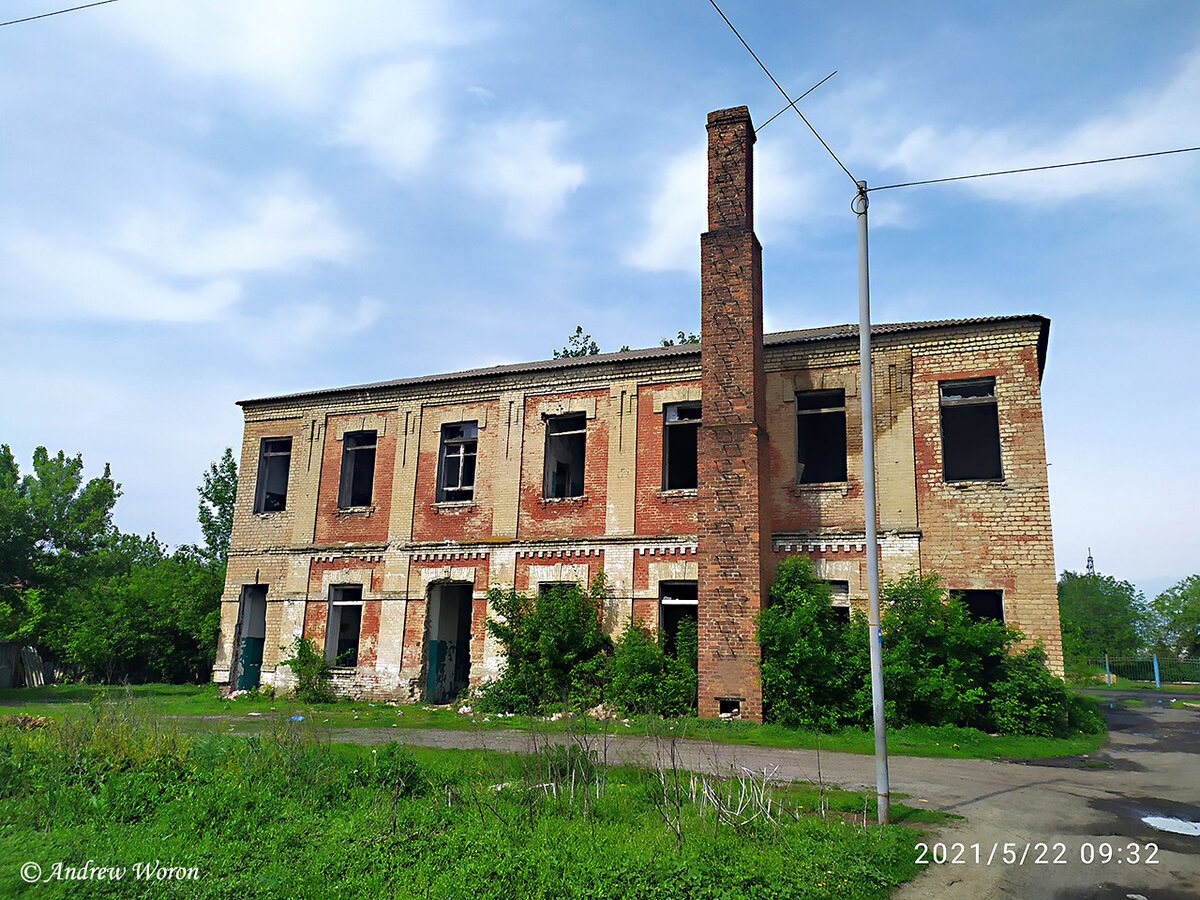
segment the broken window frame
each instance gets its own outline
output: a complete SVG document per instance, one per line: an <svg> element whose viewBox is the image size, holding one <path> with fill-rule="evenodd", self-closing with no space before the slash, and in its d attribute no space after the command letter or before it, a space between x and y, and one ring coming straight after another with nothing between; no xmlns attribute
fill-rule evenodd
<svg viewBox="0 0 1200 900"><path fill-rule="evenodd" d="M545 422L546 430L543 483L543 499L570 499L584 496L587 418L585 413L579 412L548 417Z"/></svg>
<svg viewBox="0 0 1200 900"><path fill-rule="evenodd" d="M663 408L662 485L663 491L678 490L696 490L698 485L698 443L701 418L701 404L695 401L665 404Z"/></svg>
<svg viewBox="0 0 1200 900"><path fill-rule="evenodd" d="M956 379L939 382L939 416L944 482L1004 481L997 401L994 376L968 379Z"/></svg>
<svg viewBox="0 0 1200 900"><path fill-rule="evenodd" d="M698 582L693 580L659 581L658 628L664 653L674 658L677 651L676 643L678 632L678 623L689 610L694 611L698 627L699 591ZM678 612L682 615L668 615L668 608Z"/></svg>
<svg viewBox="0 0 1200 900"><path fill-rule="evenodd" d="M849 581L844 579L826 579L825 583L829 585L831 592L830 603L838 620L846 623L850 622L852 608L849 591Z"/></svg>
<svg viewBox="0 0 1200 900"><path fill-rule="evenodd" d="M361 632L364 602L363 597L363 584L341 584L330 586L326 623L325 660L335 667L357 667L361 646ZM343 646L343 637L341 633L344 611L350 609L356 609L357 628L352 641L347 640Z"/></svg>
<svg viewBox="0 0 1200 900"><path fill-rule="evenodd" d="M441 425L439 461L436 494L436 501L440 503L473 501L477 470L478 424L476 420L457 423L449 423Z"/></svg>
<svg viewBox="0 0 1200 900"><path fill-rule="evenodd" d="M261 439L254 506L254 513L278 512L286 510L286 505L292 447L292 437L278 437Z"/></svg>
<svg viewBox="0 0 1200 900"><path fill-rule="evenodd" d="M796 430L796 484L821 484L844 483L848 480L847 447L847 426L845 389L832 389L797 391L795 395ZM818 462L810 466L808 457L819 455ZM810 449L806 435L815 446Z"/></svg>
<svg viewBox="0 0 1200 900"><path fill-rule="evenodd" d="M374 473L377 447L377 433L374 429L354 432L348 432L343 435L343 449L337 507L341 509L364 507L370 506L372 502Z"/></svg>

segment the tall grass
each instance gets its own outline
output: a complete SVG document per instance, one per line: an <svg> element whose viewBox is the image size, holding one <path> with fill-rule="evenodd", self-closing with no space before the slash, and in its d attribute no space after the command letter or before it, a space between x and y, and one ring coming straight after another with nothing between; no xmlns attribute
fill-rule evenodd
<svg viewBox="0 0 1200 900"><path fill-rule="evenodd" d="M842 813L806 789L755 781L748 786L756 798L744 803L746 782L707 780L666 768L640 770L606 765L603 736L591 735L564 748L547 742L525 755L405 750L395 743L372 748L324 743L302 723L280 723L271 731L248 739L219 734L184 736L128 701L98 700L85 713L48 727L24 732L5 725L0 735L0 895L38 897L146 897L247 898L312 897L649 898L882 897L915 871L912 834L901 827L878 828L858 819L859 796L842 794ZM105 867L152 863L198 870L198 879L180 882L136 881L131 871L122 882L45 882L27 885L17 876L22 862L35 861L50 873L55 862L82 867L90 860ZM664 798L664 783L680 788Z"/></svg>

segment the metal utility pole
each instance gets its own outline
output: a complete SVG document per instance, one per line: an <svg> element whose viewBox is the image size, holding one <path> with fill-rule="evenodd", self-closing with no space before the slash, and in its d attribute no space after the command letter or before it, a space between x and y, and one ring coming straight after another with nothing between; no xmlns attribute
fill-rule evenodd
<svg viewBox="0 0 1200 900"><path fill-rule="evenodd" d="M877 791L877 818L880 825L890 824L890 798L884 708L879 596L878 543L877 535L873 401L873 384L871 362L867 210L869 205L866 181L857 181L858 190L852 208L857 217L858 249L860 365L863 450L863 471L867 575L870 606L869 619L870 670L873 705Z"/></svg>

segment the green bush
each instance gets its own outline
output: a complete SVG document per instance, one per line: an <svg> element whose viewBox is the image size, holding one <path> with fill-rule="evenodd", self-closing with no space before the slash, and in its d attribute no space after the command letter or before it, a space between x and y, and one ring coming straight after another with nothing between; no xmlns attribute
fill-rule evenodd
<svg viewBox="0 0 1200 900"><path fill-rule="evenodd" d="M332 673L330 664L314 646L311 640L304 636L296 638L290 648L291 656L279 663L291 668L296 680L294 695L303 702L312 703L332 702L334 698L331 688Z"/></svg>
<svg viewBox="0 0 1200 900"><path fill-rule="evenodd" d="M861 700L856 694L868 675L860 650L850 638L851 626L838 620L830 604L830 587L816 577L812 562L804 556L790 556L780 562L767 606L758 618L758 639L761 649L760 671L765 718L789 727L815 727L831 731L848 724L859 724L862 719Z"/></svg>
<svg viewBox="0 0 1200 900"><path fill-rule="evenodd" d="M597 574L587 591L576 585L555 585L531 598L514 591L493 589L489 594L489 607L497 614L485 623L488 631L504 649L505 665L500 677L482 689L479 705L483 710L533 714L552 704L594 705L602 699L607 676L606 658L613 644L602 631L603 605L609 594L603 573Z"/></svg>
<svg viewBox="0 0 1200 900"><path fill-rule="evenodd" d="M651 713L670 717L689 714L695 706L697 690L697 635L695 623L686 617L680 621L676 639L676 653L673 657L665 653L661 642L641 619L633 617L615 644L610 669L611 673L610 698L621 711L627 714Z"/></svg>
<svg viewBox="0 0 1200 900"><path fill-rule="evenodd" d="M1103 720L1090 705L1073 699L1063 682L1048 670L1041 647L1011 652L1023 635L999 622L974 620L961 602L946 592L937 575L913 573L882 586L880 591L883 671L887 723L895 727L914 725L974 727L984 731L1059 737L1078 731L1094 733L1103 729ZM805 726L831 731L848 724L870 726L872 718L869 678L869 639L866 618L857 613L849 624L837 621L829 603L828 587L816 579L810 560L791 556L780 564L770 603L759 617L759 638L762 649L761 675L766 718L790 727Z"/></svg>

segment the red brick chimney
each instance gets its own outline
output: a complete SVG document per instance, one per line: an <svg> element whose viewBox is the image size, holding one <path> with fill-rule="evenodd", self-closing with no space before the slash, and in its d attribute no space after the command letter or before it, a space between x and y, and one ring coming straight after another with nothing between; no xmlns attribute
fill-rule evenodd
<svg viewBox="0 0 1200 900"><path fill-rule="evenodd" d="M765 568L769 561L769 528L760 509L760 477L766 473L761 258L761 247L753 231L753 145L755 137L748 109L744 106L712 112L708 117L708 231L701 236L702 308L701 312L702 416L699 443L699 547L699 714L706 717L732 711L747 719L761 721L762 704L758 670L760 654L755 635L755 618L763 604Z"/></svg>

